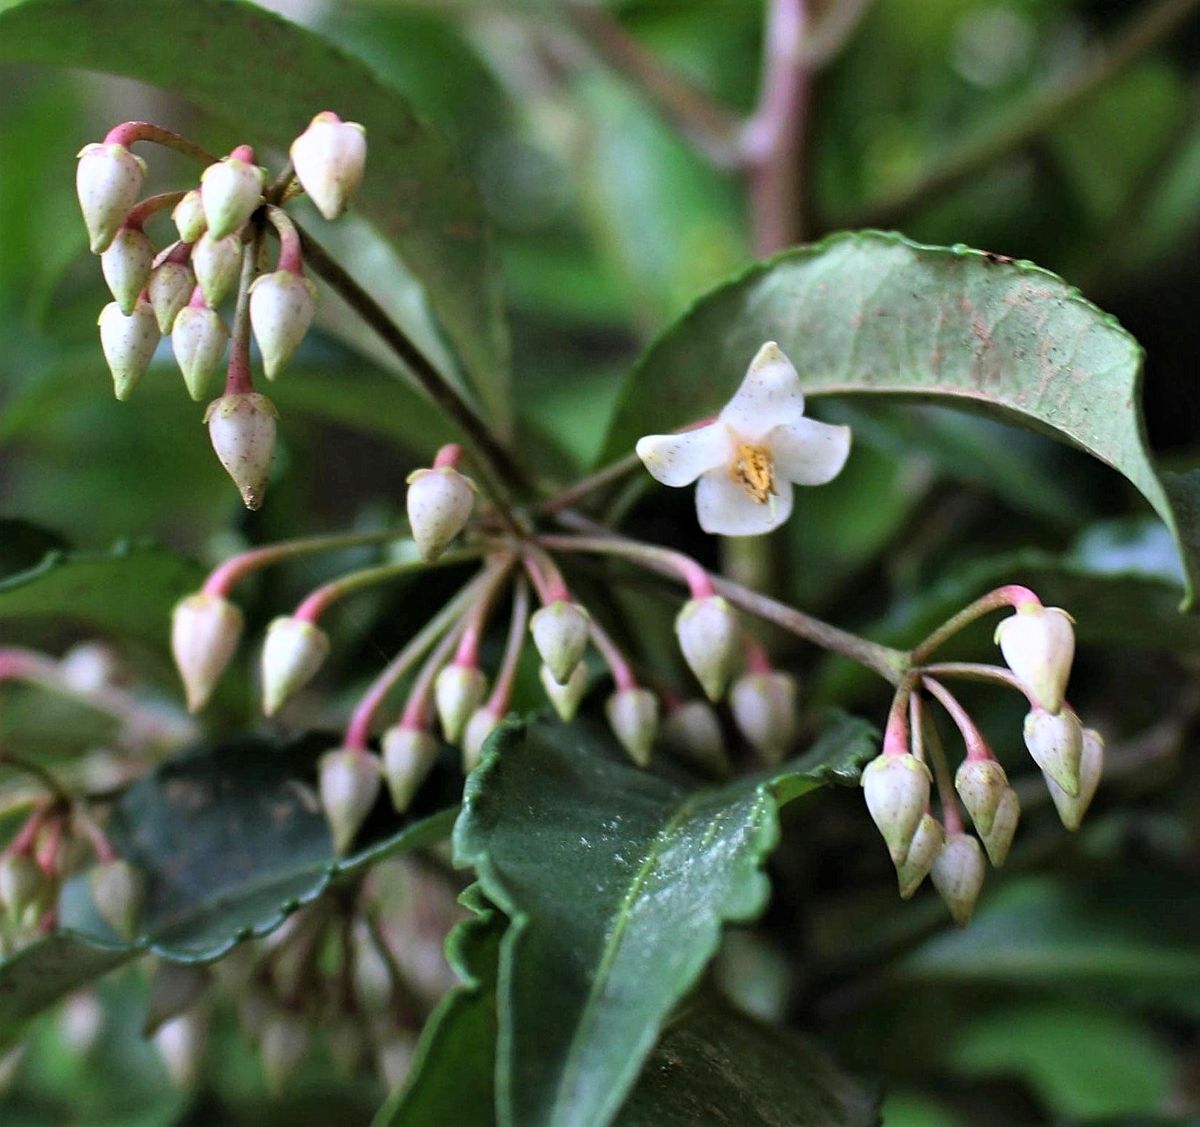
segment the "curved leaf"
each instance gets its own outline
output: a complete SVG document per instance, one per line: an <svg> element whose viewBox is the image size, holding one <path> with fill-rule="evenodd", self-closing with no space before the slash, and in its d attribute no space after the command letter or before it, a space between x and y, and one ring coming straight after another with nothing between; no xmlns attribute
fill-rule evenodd
<svg viewBox="0 0 1200 1127"><path fill-rule="evenodd" d="M1142 350L1131 335L1057 276L1033 265L966 248L925 247L896 234L869 231L839 234L755 266L739 278L705 296L652 346L630 375L605 447L610 458L626 454L643 433L671 430L718 410L740 382L749 361L763 341L774 338L795 362L809 395L899 395L971 409L1001 420L1026 425L1078 447L1118 470L1142 493L1174 534L1189 574L1188 606L1200 574L1200 486L1195 479L1163 483L1151 462L1140 407Z"/></svg>

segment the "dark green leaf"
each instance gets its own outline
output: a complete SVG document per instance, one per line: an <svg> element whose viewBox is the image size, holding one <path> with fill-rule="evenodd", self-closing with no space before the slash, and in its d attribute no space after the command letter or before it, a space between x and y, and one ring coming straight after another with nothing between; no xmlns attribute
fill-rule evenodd
<svg viewBox="0 0 1200 1127"><path fill-rule="evenodd" d="M0 579L28 570L41 562L50 552L64 550L67 545L59 535L30 522L14 519L0 519Z"/></svg>

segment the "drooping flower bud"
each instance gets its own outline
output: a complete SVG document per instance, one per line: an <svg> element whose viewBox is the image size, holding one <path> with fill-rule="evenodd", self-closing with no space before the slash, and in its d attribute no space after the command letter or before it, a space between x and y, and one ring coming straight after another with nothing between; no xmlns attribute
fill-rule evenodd
<svg viewBox="0 0 1200 1127"><path fill-rule="evenodd" d="M653 693L646 689L634 686L618 690L611 695L606 703L606 716L615 735L636 765L644 768L649 765L653 743L658 730L659 714L658 700Z"/></svg>
<svg viewBox="0 0 1200 1127"><path fill-rule="evenodd" d="M703 598L688 600L676 618L675 629L683 656L710 700L717 701L721 698L736 667L739 654L739 631L736 614L723 597L713 595Z"/></svg>
<svg viewBox="0 0 1200 1127"><path fill-rule="evenodd" d="M928 807L930 790L930 775L925 765L913 755L907 753L895 755L882 754L870 762L862 773L861 782L869 812L884 839L894 864L899 868L908 856L914 835Z"/></svg>
<svg viewBox="0 0 1200 1127"><path fill-rule="evenodd" d="M985 838L990 831L997 807L1008 788L1008 781L1002 766L993 759L966 759L960 766L956 774L955 787L980 836Z"/></svg>
<svg viewBox="0 0 1200 1127"><path fill-rule="evenodd" d="M213 239L221 239L237 231L251 216L261 202L265 179L265 171L252 163L252 155L245 160L236 150L228 156L206 168L201 177L201 195L208 232Z"/></svg>
<svg viewBox="0 0 1200 1127"><path fill-rule="evenodd" d="M196 244L206 230L206 223L202 199L199 189L190 189L183 197L172 211L172 217L181 241L191 244Z"/></svg>
<svg viewBox="0 0 1200 1127"><path fill-rule="evenodd" d="M378 1072L387 1090L392 1091L397 1090L410 1074L416 1044L412 1036L400 1032L391 1034L380 1041L376 1047L376 1063Z"/></svg>
<svg viewBox="0 0 1200 1127"><path fill-rule="evenodd" d="M500 717L487 707L480 707L475 710L465 727L462 744L462 762L464 774L468 773L479 764L484 744L500 722Z"/></svg>
<svg viewBox="0 0 1200 1127"><path fill-rule="evenodd" d="M723 732L716 712L706 700L688 700L669 710L662 724L662 738L670 747L707 774L720 778L728 776L730 768Z"/></svg>
<svg viewBox="0 0 1200 1127"><path fill-rule="evenodd" d="M178 1088L185 1091L194 1088L199 1078L208 1036L208 1022L206 1013L197 1008L172 1019L160 1026L153 1038L155 1046L166 1068L172 1083Z"/></svg>
<svg viewBox="0 0 1200 1127"><path fill-rule="evenodd" d="M367 1042L357 1020L353 1016L346 1015L335 1020L326 1027L325 1034L327 1046L337 1072L345 1078L350 1078L357 1072L363 1061L367 1047Z"/></svg>
<svg viewBox="0 0 1200 1127"><path fill-rule="evenodd" d="M191 1009L208 988L211 980L208 968L192 964L184 964L161 960L156 960L151 978L143 1030L144 1036L151 1036L166 1022Z"/></svg>
<svg viewBox="0 0 1200 1127"><path fill-rule="evenodd" d="M214 308L220 304L230 292L239 276L242 250L239 238L234 234L221 239L213 239L207 231L193 247L191 260L196 279L208 304Z"/></svg>
<svg viewBox="0 0 1200 1127"><path fill-rule="evenodd" d="M249 311L254 334L262 354L266 378L273 380L281 373L294 354L310 327L315 313L317 292L314 284L302 275L286 270L279 270L258 277L251 287Z"/></svg>
<svg viewBox="0 0 1200 1127"><path fill-rule="evenodd" d="M896 866L899 894L904 901L910 899L930 872L934 861L944 844L944 831L940 822L930 814L925 813L915 832L906 858L900 865Z"/></svg>
<svg viewBox="0 0 1200 1127"><path fill-rule="evenodd" d="M87 1057L96 1047L104 1030L105 1020L104 1008L94 990L78 990L67 999L59 1020L59 1030L66 1045L71 1052L80 1057Z"/></svg>
<svg viewBox="0 0 1200 1127"><path fill-rule="evenodd" d="M152 243L143 231L137 228L122 226L116 233L108 247L101 255L101 269L106 282L117 304L126 316L132 314L139 296L149 281L155 252Z"/></svg>
<svg viewBox="0 0 1200 1127"><path fill-rule="evenodd" d="M123 681L124 671L121 661L114 649L106 643L97 641L88 641L75 644L59 661L59 673L65 683L80 693L95 693L114 686Z"/></svg>
<svg viewBox="0 0 1200 1127"><path fill-rule="evenodd" d="M49 904L52 889L50 883L35 861L27 855L7 852L0 855L0 902L10 925L20 931L34 927Z"/></svg>
<svg viewBox="0 0 1200 1127"><path fill-rule="evenodd" d="M559 684L545 665L540 666L539 675L543 688L555 711L563 722L570 722L575 716L588 687L587 669L584 663L580 662L573 671L565 684Z"/></svg>
<svg viewBox="0 0 1200 1127"><path fill-rule="evenodd" d="M290 148L290 154L297 178L326 220L335 220L345 211L350 197L357 189L363 177L367 148L364 129L359 123L342 121L335 113L325 111L316 115L302 134L295 139Z"/></svg>
<svg viewBox="0 0 1200 1127"><path fill-rule="evenodd" d="M210 403L205 415L214 451L237 487L247 508L256 511L262 504L275 446L277 410L267 397L257 393L234 393L219 398Z"/></svg>
<svg viewBox="0 0 1200 1127"><path fill-rule="evenodd" d="M982 849L974 837L964 833L951 833L934 860L930 875L936 889L949 909L956 924L963 927L969 922L985 879L986 865Z"/></svg>
<svg viewBox="0 0 1200 1127"><path fill-rule="evenodd" d="M381 767L377 757L368 752L353 748L339 748L325 754L320 761L319 776L319 788L322 805L331 829L335 852L341 856L348 851L359 829L375 804L381 785Z"/></svg>
<svg viewBox="0 0 1200 1127"><path fill-rule="evenodd" d="M794 678L781 671L746 673L734 683L729 699L735 723L745 739L769 762L777 763L786 756L796 738L796 701L799 689Z"/></svg>
<svg viewBox="0 0 1200 1127"><path fill-rule="evenodd" d="M1015 791L1010 787L1006 787L996 808L990 829L986 834L980 834L989 859L994 867L999 868L1004 864L1017 828L1021 811L1019 800Z"/></svg>
<svg viewBox="0 0 1200 1127"><path fill-rule="evenodd" d="M80 150L76 178L76 189L92 252L98 255L108 248L126 216L136 203L141 190L145 169L145 162L122 144L92 143Z"/></svg>
<svg viewBox="0 0 1200 1127"><path fill-rule="evenodd" d="M1019 606L1016 613L1000 622L995 630L995 639L1009 668L1029 689L1041 707L1051 713L1057 713L1061 707L1073 660L1075 644L1072 618L1065 610L1028 603Z"/></svg>
<svg viewBox="0 0 1200 1127"><path fill-rule="evenodd" d="M138 935L145 892L144 878L136 868L123 858L97 864L91 871L89 881L92 899L97 912L116 934L130 942Z"/></svg>
<svg viewBox="0 0 1200 1127"><path fill-rule="evenodd" d="M330 651L330 642L327 634L312 622L288 616L279 616L270 623L264 643L261 666L262 676L263 711L266 716L273 716L281 706L313 677L327 658Z"/></svg>
<svg viewBox="0 0 1200 1127"><path fill-rule="evenodd" d="M588 643L590 620L586 611L576 604L564 599L558 599L547 604L532 615L529 626L536 647L546 667L559 685L565 685L582 660Z"/></svg>
<svg viewBox="0 0 1200 1127"><path fill-rule="evenodd" d="M149 366L160 339L160 335L153 310L146 300L138 298L131 314L126 317L116 302L105 305L98 320L102 350L113 378L115 398L126 401Z"/></svg>
<svg viewBox="0 0 1200 1127"><path fill-rule="evenodd" d="M278 1096L308 1051L310 1038L308 1027L298 1015L285 1011L279 1011L267 1019L262 1028L260 1038L260 1053L268 1088L273 1095Z"/></svg>
<svg viewBox="0 0 1200 1127"><path fill-rule="evenodd" d="M178 312L172 332L172 349L190 395L195 402L202 399L209 383L222 364L229 338L229 332L219 314L207 305L190 304Z"/></svg>
<svg viewBox="0 0 1200 1127"><path fill-rule="evenodd" d="M465 526L474 507L476 487L470 479L449 465L433 469L418 469L407 477L407 511L413 535L422 558L427 562L435 561Z"/></svg>
<svg viewBox="0 0 1200 1127"><path fill-rule="evenodd" d="M1048 774L1044 774L1048 789L1064 827L1071 831L1078 830L1096 792L1103 773L1104 741L1096 730L1086 729L1082 731L1078 794L1072 797Z"/></svg>
<svg viewBox="0 0 1200 1127"><path fill-rule="evenodd" d="M238 607L225 598L200 591L179 601L173 610L171 638L172 652L184 686L188 710L194 713L204 706L237 649L243 628L243 616Z"/></svg>
<svg viewBox="0 0 1200 1127"><path fill-rule="evenodd" d="M383 769L394 808L400 813L406 810L436 761L440 752L440 744L430 732L395 725L387 730L382 737Z"/></svg>
<svg viewBox="0 0 1200 1127"><path fill-rule="evenodd" d="M191 270L185 264L168 261L158 266L152 273L148 286L149 299L161 334L165 335L171 332L177 315L187 305L196 283Z"/></svg>
<svg viewBox="0 0 1200 1127"><path fill-rule="evenodd" d="M483 673L476 667L452 663L441 670L435 681L435 703L445 739L452 744L458 743L471 716L483 700L487 690L487 681Z"/></svg>
<svg viewBox="0 0 1200 1127"><path fill-rule="evenodd" d="M1077 716L1069 707L1056 714L1036 707L1027 715L1024 724L1024 738L1027 748L1035 762L1068 796L1075 797L1080 793L1079 778L1082 745L1082 729Z"/></svg>

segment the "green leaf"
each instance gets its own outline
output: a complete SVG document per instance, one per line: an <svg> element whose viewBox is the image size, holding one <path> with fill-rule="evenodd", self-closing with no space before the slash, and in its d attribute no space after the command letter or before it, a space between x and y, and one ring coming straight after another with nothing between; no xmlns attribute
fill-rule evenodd
<svg viewBox="0 0 1200 1127"><path fill-rule="evenodd" d="M859 232L835 235L818 244L784 253L707 295L657 341L630 374L606 444L609 458L626 454L642 434L669 431L717 411L736 389L752 356L765 340L775 339L796 364L809 395L900 395L970 409L1000 420L1025 425L1080 448L1118 470L1138 488L1172 532L1185 559L1189 580L1187 603L1200 576L1200 531L1190 522L1200 505L1196 481L1168 490L1156 472L1147 447L1140 406L1142 351L1131 335L1056 276L1036 266L961 247L924 247L893 233Z"/></svg>
<svg viewBox="0 0 1200 1127"><path fill-rule="evenodd" d="M474 866L484 891L513 921L502 945L497 1100L501 1124L540 1127L605 1124L612 1120L675 1003L689 990L717 947L724 922L752 919L764 908L770 887L760 865L778 840L777 807L829 781L852 781L873 748L873 730L864 722L844 717L833 724L805 758L722 787L693 790L632 766L605 730L583 723L567 726L544 720L505 725L493 738L484 763L470 778L455 835L456 863Z"/></svg>
<svg viewBox="0 0 1200 1127"><path fill-rule="evenodd" d="M395 243L408 267L418 277L488 409L504 420L507 410L508 344L497 272L478 194L444 140L421 122L405 99L358 59L307 30L257 6L237 0L92 0L84 20L73 0L0 0L0 59L70 66L115 73L171 89L231 125L230 144L246 141L284 151L314 113L329 108L366 126L369 140L368 170L355 207Z"/></svg>

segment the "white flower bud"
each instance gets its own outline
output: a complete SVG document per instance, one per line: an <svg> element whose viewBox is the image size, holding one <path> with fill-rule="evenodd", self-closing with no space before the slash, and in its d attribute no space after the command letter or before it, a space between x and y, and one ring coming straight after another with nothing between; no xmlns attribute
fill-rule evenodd
<svg viewBox="0 0 1200 1127"><path fill-rule="evenodd" d="M249 310L251 323L262 354L266 378L273 380L283 371L310 328L315 313L317 292L314 283L301 275L284 269L260 275L251 286Z"/></svg>
<svg viewBox="0 0 1200 1127"><path fill-rule="evenodd" d="M178 1088L185 1091L194 1088L199 1078L208 1037L208 1023L206 1014L196 1008L163 1024L154 1035L153 1040L173 1084Z"/></svg>
<svg viewBox="0 0 1200 1127"><path fill-rule="evenodd" d="M582 660L587 646L590 628L590 620L587 612L576 604L560 598L548 604L533 614L529 626L536 647L546 667L560 685L565 685Z"/></svg>
<svg viewBox="0 0 1200 1127"><path fill-rule="evenodd" d="M255 511L261 507L275 449L277 410L268 398L258 393L224 395L210 403L205 415L214 451L237 487L247 508Z"/></svg>
<svg viewBox="0 0 1200 1127"><path fill-rule="evenodd" d="M186 597L176 604L172 618L171 645L175 662L183 682L188 710L194 713L204 706L237 649L243 628L243 616L238 607L220 596L200 592Z"/></svg>
<svg viewBox="0 0 1200 1127"><path fill-rule="evenodd" d="M164 1023L191 1009L208 988L211 980L208 968L192 964L183 964L156 959L151 979L143 1027L145 1036L151 1036Z"/></svg>
<svg viewBox="0 0 1200 1127"><path fill-rule="evenodd" d="M440 748L438 740L429 732L395 725L387 730L382 737L383 769L394 807L399 813L406 810L439 756Z"/></svg>
<svg viewBox="0 0 1200 1127"><path fill-rule="evenodd" d="M108 247L101 255L101 269L106 282L117 304L126 316L132 314L140 294L145 289L150 278L155 251L150 240L142 230L123 226L116 233Z"/></svg>
<svg viewBox="0 0 1200 1127"><path fill-rule="evenodd" d="M35 926L44 912L49 907L52 893L52 885L36 862L28 854L0 853L0 902L3 906L8 923L17 930L26 930Z"/></svg>
<svg viewBox="0 0 1200 1127"><path fill-rule="evenodd" d="M379 1042L376 1048L376 1062L378 1071L388 1091L393 1091L399 1088L409 1074L416 1045L412 1038L401 1033L394 1033Z"/></svg>
<svg viewBox="0 0 1200 1127"><path fill-rule="evenodd" d="M606 716L615 735L636 765L644 768L649 765L652 746L657 733L659 718L659 707L657 699L649 690L636 686L615 691L606 702Z"/></svg>
<svg viewBox="0 0 1200 1127"><path fill-rule="evenodd" d="M896 867L900 897L905 900L910 899L929 873L934 861L944 844L944 831L940 822L927 812L921 817L904 861Z"/></svg>
<svg viewBox="0 0 1200 1127"><path fill-rule="evenodd" d="M320 761L319 774L319 788L322 805L331 829L336 854L342 855L348 851L359 829L375 804L381 785L381 766L377 757L368 752L353 748L339 748L325 754Z"/></svg>
<svg viewBox="0 0 1200 1127"><path fill-rule="evenodd" d="M202 174L200 191L209 235L214 239L221 239L237 231L251 216L262 201L262 194L265 183L265 173L261 168L235 156L231 155L207 167Z"/></svg>
<svg viewBox="0 0 1200 1127"><path fill-rule="evenodd" d="M899 868L908 855L914 835L928 807L930 790L930 774L924 764L913 755L907 753L896 755L880 755L869 763L862 773L861 782L869 812L884 839L894 864Z"/></svg>
<svg viewBox="0 0 1200 1127"><path fill-rule="evenodd" d="M573 671L565 684L559 684L545 665L540 666L539 675L544 691L560 719L568 723L573 720L588 687L588 678L585 664L580 662Z"/></svg>
<svg viewBox="0 0 1200 1127"><path fill-rule="evenodd" d="M956 924L963 927L969 922L985 879L986 867L983 851L975 838L964 833L955 833L949 835L934 861L931 870L932 882L948 908Z"/></svg>
<svg viewBox="0 0 1200 1127"><path fill-rule="evenodd" d="M739 630L736 614L724 598L715 595L691 600L684 605L675 621L675 629L682 653L689 667L696 676L709 699L715 702L721 698L736 667L739 655Z"/></svg>
<svg viewBox="0 0 1200 1127"><path fill-rule="evenodd" d="M446 741L452 744L458 744L469 719L482 702L487 690L487 680L479 668L452 663L441 670L435 681L435 703Z"/></svg>
<svg viewBox="0 0 1200 1127"><path fill-rule="evenodd" d="M96 864L90 872L89 881L93 903L100 917L124 940L131 941L137 936L140 925L145 889L143 877L137 869L123 858Z"/></svg>
<svg viewBox="0 0 1200 1127"><path fill-rule="evenodd" d="M1061 707L1073 660L1075 644L1072 617L1060 608L1047 608L1034 604L1022 604L1016 613L1000 622L995 631L995 639L1009 668L1029 689L1041 707L1051 713L1057 713Z"/></svg>
<svg viewBox="0 0 1200 1127"><path fill-rule="evenodd" d="M281 616L274 619L269 625L263 647L261 667L262 676L263 712L270 717L316 674L330 652L330 642L326 633L310 621L287 616Z"/></svg>
<svg viewBox="0 0 1200 1127"><path fill-rule="evenodd" d="M60 1018L59 1027L63 1040L71 1052L80 1057L86 1057L95 1049L104 1030L105 1018L104 1008L94 990L79 990L66 1000Z"/></svg>
<svg viewBox="0 0 1200 1127"><path fill-rule="evenodd" d="M161 334L165 335L171 332L177 315L188 303L196 284L191 270L185 264L167 261L163 263L153 271L147 287L149 299Z"/></svg>
<svg viewBox="0 0 1200 1127"><path fill-rule="evenodd" d="M1064 708L1058 713L1051 713L1039 708L1035 708L1028 713L1024 723L1024 739L1031 756L1044 773L1055 781L1068 796L1075 797L1080 793L1079 778L1082 745L1082 729L1077 716L1070 708Z"/></svg>
<svg viewBox="0 0 1200 1127"><path fill-rule="evenodd" d="M955 787L980 836L985 838L990 831L996 809L1009 786L1005 772L999 763L991 759L965 759L956 773Z"/></svg>
<svg viewBox="0 0 1200 1127"><path fill-rule="evenodd" d="M126 316L115 301L105 306L98 319L102 350L113 378L115 398L126 401L149 366L160 339L160 335L154 313L149 303L143 299L138 299L131 314Z"/></svg>
<svg viewBox="0 0 1200 1127"><path fill-rule="evenodd" d="M290 154L297 178L326 220L335 220L345 211L350 197L357 189L363 177L367 150L364 127L354 122L344 122L334 113L326 111L316 115L303 133L294 140L290 148Z"/></svg>
<svg viewBox="0 0 1200 1127"><path fill-rule="evenodd" d="M93 143L86 146L80 151L76 177L76 189L92 252L98 255L108 248L126 216L136 203L141 190L145 169L145 162L122 144Z"/></svg>
<svg viewBox="0 0 1200 1127"><path fill-rule="evenodd" d="M206 223L203 204L199 189L190 189L183 197L172 211L172 217L181 241L194 245L206 231Z"/></svg>
<svg viewBox="0 0 1200 1127"><path fill-rule="evenodd" d="M230 334L219 314L207 306L189 305L178 312L172 331L172 349L190 395L195 402L201 400L211 379L221 366Z"/></svg>
<svg viewBox="0 0 1200 1127"><path fill-rule="evenodd" d="M239 277L242 251L241 242L236 234L218 240L205 233L193 247L191 260L196 279L208 304L214 308L220 304L230 292Z"/></svg>
<svg viewBox="0 0 1200 1127"><path fill-rule="evenodd" d="M422 558L427 562L435 561L465 526L474 507L476 488L471 480L449 465L434 469L418 469L408 476L407 509L411 529Z"/></svg>
<svg viewBox="0 0 1200 1127"><path fill-rule="evenodd" d="M464 730L462 745L462 763L464 774L468 773L479 764L484 744L500 722L500 717L486 707L479 707L471 716Z"/></svg>
<svg viewBox="0 0 1200 1127"><path fill-rule="evenodd" d="M260 1038L260 1052L268 1089L273 1095L278 1096L308 1051L310 1036L307 1026L299 1016L285 1011L280 1011L269 1017L262 1027Z"/></svg>
<svg viewBox="0 0 1200 1127"><path fill-rule="evenodd" d="M1021 811L1019 800L1015 791L1007 786L996 808L990 829L986 834L981 833L982 840L992 865L997 868L1001 867L1007 858L1011 844L1017 828Z"/></svg>
<svg viewBox="0 0 1200 1127"><path fill-rule="evenodd" d="M76 691L83 693L94 693L118 685L123 679L123 667L115 650L106 643L94 641L77 643L59 660L59 672L64 682Z"/></svg>
<svg viewBox="0 0 1200 1127"><path fill-rule="evenodd" d="M1064 827L1071 831L1078 830L1096 792L1103 773L1104 743L1100 734L1090 728L1082 731L1078 794L1072 797L1049 774L1045 774L1046 784Z"/></svg>
<svg viewBox="0 0 1200 1127"><path fill-rule="evenodd" d="M794 678L784 672L746 673L734 683L729 699L735 723L745 739L769 762L777 763L785 757L796 739L796 702L798 687Z"/></svg>
<svg viewBox="0 0 1200 1127"><path fill-rule="evenodd" d="M670 747L707 774L723 778L729 774L730 766L725 744L725 737L715 710L706 700L689 700L668 711L662 726L662 738Z"/></svg>

